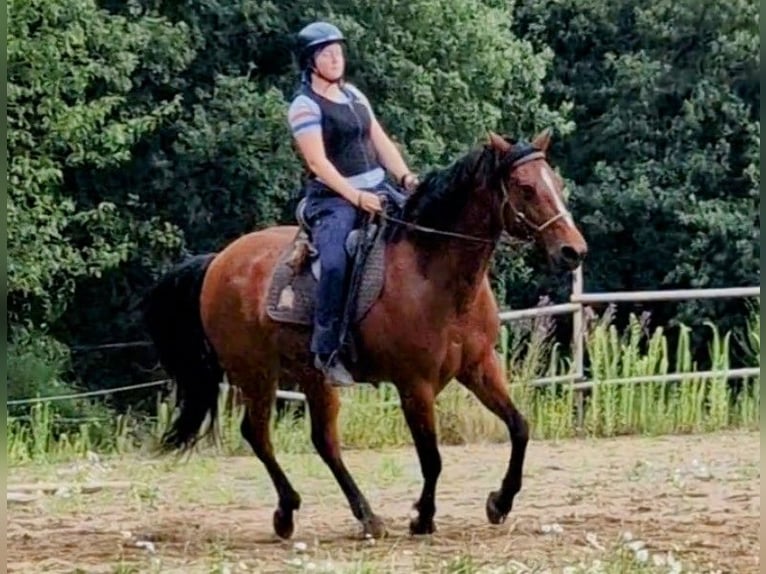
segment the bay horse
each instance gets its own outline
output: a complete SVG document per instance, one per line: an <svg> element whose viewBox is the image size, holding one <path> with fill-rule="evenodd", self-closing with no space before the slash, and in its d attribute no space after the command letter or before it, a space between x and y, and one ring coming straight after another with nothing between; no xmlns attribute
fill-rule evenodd
<svg viewBox="0 0 766 574"><path fill-rule="evenodd" d="M435 490L442 467L435 428L435 398L451 380L458 380L507 425L512 448L509 463L499 490L488 493L485 515L492 524L504 522L522 485L522 471L528 440L528 423L510 399L502 366L494 347L500 330L497 304L487 276L492 254L503 233L537 242L553 268L571 271L581 264L588 247L566 206L562 193L563 182L546 161L551 135L546 129L528 143L490 132L488 138L445 168L431 171L407 198L399 220L390 224L385 239L385 268L381 293L356 327L360 361L347 366L356 380L376 384L386 380L396 386L421 466L423 485L409 528L412 535L434 533ZM215 421L217 398L223 374L240 390L245 411L240 431L270 475L279 500L272 520L275 533L285 540L294 534L293 513L300 509L301 499L276 459L268 431L279 379L297 382L309 406L312 443L335 477L366 537L386 536L384 521L376 515L344 463L338 437L339 390L325 382L312 363L309 349L310 327L274 322L265 311L268 288L277 260L289 249L298 229L294 226L275 226L244 234L217 253L196 255L165 273L145 297L144 318L165 370L174 378L180 410L159 444L162 452L188 449L199 439L205 418Z"/></svg>

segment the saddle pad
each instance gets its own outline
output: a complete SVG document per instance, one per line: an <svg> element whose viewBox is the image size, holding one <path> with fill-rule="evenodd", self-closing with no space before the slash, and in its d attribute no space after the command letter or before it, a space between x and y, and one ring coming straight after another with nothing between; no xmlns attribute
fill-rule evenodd
<svg viewBox="0 0 766 574"><path fill-rule="evenodd" d="M317 283L311 271L311 261L307 262L297 274L293 270L288 263L294 248L292 241L278 261L273 273L268 293L267 312L270 318L278 322L290 323L311 326L313 321ZM383 287L385 268L385 245L383 233L379 233L365 263L358 295L355 317L351 323L358 323L378 298ZM349 259L349 276L354 261Z"/></svg>

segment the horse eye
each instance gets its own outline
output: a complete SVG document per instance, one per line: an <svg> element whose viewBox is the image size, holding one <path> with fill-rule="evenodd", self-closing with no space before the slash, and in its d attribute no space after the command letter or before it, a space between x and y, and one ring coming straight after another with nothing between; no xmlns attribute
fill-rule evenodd
<svg viewBox="0 0 766 574"><path fill-rule="evenodd" d="M523 198L525 201L529 201L533 200L536 194L536 192L535 188L528 186L523 186L521 189Z"/></svg>

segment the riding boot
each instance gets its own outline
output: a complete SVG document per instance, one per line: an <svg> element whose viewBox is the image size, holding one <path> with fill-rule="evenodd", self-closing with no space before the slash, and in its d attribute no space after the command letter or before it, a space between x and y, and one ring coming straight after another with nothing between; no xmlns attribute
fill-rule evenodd
<svg viewBox="0 0 766 574"><path fill-rule="evenodd" d="M324 358L317 354L314 361L315 367L323 372L327 381L334 386L345 387L352 386L355 382L352 376L338 356L334 353L327 358Z"/></svg>

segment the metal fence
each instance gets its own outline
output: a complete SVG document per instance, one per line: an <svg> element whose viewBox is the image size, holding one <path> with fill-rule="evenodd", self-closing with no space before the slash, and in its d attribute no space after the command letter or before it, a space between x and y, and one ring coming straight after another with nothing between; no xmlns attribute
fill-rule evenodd
<svg viewBox="0 0 766 574"><path fill-rule="evenodd" d="M535 386L543 386L559 383L571 383L573 390L578 391L578 410L582 408L582 392L596 385L614 385L650 382L670 382L693 378L735 378L760 376L760 367L754 367L712 371L699 371L593 381L586 378L584 369L585 349L584 310L587 305L626 302L646 302L732 298L760 297L760 287L743 287L696 289L588 293L584 291L583 273L581 266L573 274L572 290L569 302L539 307L499 312L501 322L512 322L522 319L571 314L573 318L572 327L572 353L574 373L534 379L524 384ZM164 379L130 386L68 395L13 400L6 402L8 406L92 396L106 395L133 389L166 385L170 380ZM80 349L86 350L152 345L144 340L130 343L118 343ZM305 394L293 391L277 390L277 397L286 400L305 401Z"/></svg>
<svg viewBox="0 0 766 574"><path fill-rule="evenodd" d="M501 320L513 320L520 317L551 315L573 314L572 342L575 371L570 377L576 381L575 388L582 390L593 386L595 381L585 380L584 363L585 332L584 327L584 310L587 305L603 303L672 301L730 298L760 297L760 287L743 287L696 289L632 291L590 293L584 291L583 273L580 266L573 275L573 284L569 303L544 307L501 313ZM731 378L760 375L760 367L755 368L733 369L722 371L700 371L643 377L634 377L615 379L599 380L597 384L632 384L640 382L668 382L691 378ZM544 384L548 381L537 379L531 383Z"/></svg>
<svg viewBox="0 0 766 574"><path fill-rule="evenodd" d="M577 411L576 415L578 426L582 426L584 415L584 392L596 385L614 385L680 381L688 379L741 378L760 375L760 367L756 367L671 373L664 375L650 375L601 380L588 380L584 373L585 348L584 309L589 304L629 302L649 302L729 298L760 297L760 287L746 287L613 292L585 293L582 266L573 273L572 290L569 303L558 304L541 307L500 312L501 321L508 322L526 318L572 314L572 354L574 369L572 374L535 379L526 384L534 386L545 386L555 383L570 383L572 390L576 392L575 402Z"/></svg>

